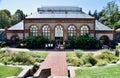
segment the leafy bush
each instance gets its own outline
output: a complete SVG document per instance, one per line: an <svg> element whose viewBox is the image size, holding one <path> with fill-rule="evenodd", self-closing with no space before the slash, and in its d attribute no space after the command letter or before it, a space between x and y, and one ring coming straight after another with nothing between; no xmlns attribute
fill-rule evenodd
<svg viewBox="0 0 120 78"><path fill-rule="evenodd" d="M49 41L47 39L41 36L36 36L38 37L30 37L26 38L23 42L25 43L22 43L26 45L26 47L31 48L45 48L45 44Z"/></svg>
<svg viewBox="0 0 120 78"><path fill-rule="evenodd" d="M65 45L64 43L64 48L67 49L71 49L70 44L71 43L66 43Z"/></svg>
<svg viewBox="0 0 120 78"><path fill-rule="evenodd" d="M92 67L92 64L88 63L89 64L82 65L85 67Z"/></svg>
<svg viewBox="0 0 120 78"><path fill-rule="evenodd" d="M97 64L95 65L100 66L104 66L108 64L109 63L105 60L97 60Z"/></svg>
<svg viewBox="0 0 120 78"><path fill-rule="evenodd" d="M100 48L99 42L95 39L89 35L84 35L77 37L75 40L75 47L78 49L96 49Z"/></svg>
<svg viewBox="0 0 120 78"><path fill-rule="evenodd" d="M116 49L115 52L115 56L118 57L119 57L119 55L120 53L118 49Z"/></svg>
<svg viewBox="0 0 120 78"><path fill-rule="evenodd" d="M71 63L71 65L76 66L82 66L83 64L83 60L80 59L76 57L69 57L68 59L67 57L67 62Z"/></svg>
<svg viewBox="0 0 120 78"><path fill-rule="evenodd" d="M120 45L119 45L115 47L117 48L115 49L120 49Z"/></svg>
<svg viewBox="0 0 120 78"><path fill-rule="evenodd" d="M108 63L109 63L113 60L116 60L117 59L113 53L112 54L109 50L105 50L100 54L95 56L95 58L100 60L104 60Z"/></svg>
<svg viewBox="0 0 120 78"><path fill-rule="evenodd" d="M118 60L112 60L111 63L117 63Z"/></svg>
<svg viewBox="0 0 120 78"><path fill-rule="evenodd" d="M34 64L35 60L28 54L25 52L19 52L16 54L15 55L13 58L13 61L16 62L22 62L22 63L27 65Z"/></svg>
<svg viewBox="0 0 120 78"><path fill-rule="evenodd" d="M39 68L39 65L35 64L34 63L33 70L34 74Z"/></svg>
<svg viewBox="0 0 120 78"><path fill-rule="evenodd" d="M114 42L116 41L112 41L107 45L110 47L114 49L115 49L115 48L117 44L117 43Z"/></svg>
<svg viewBox="0 0 120 78"><path fill-rule="evenodd" d="M71 38L66 42L65 43L64 48L67 49L74 49L75 47L75 38Z"/></svg>
<svg viewBox="0 0 120 78"><path fill-rule="evenodd" d="M82 57L82 58L84 62L84 64L90 64L94 66L97 62L98 61L94 58L92 53L87 53L89 54L84 54Z"/></svg>
<svg viewBox="0 0 120 78"><path fill-rule="evenodd" d="M81 58L84 53L79 50L75 50L75 55L79 58Z"/></svg>

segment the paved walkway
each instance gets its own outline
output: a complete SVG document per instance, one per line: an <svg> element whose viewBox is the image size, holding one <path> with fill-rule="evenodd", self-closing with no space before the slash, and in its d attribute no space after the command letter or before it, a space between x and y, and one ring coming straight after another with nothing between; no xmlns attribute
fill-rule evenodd
<svg viewBox="0 0 120 78"><path fill-rule="evenodd" d="M66 60L66 56L65 52L53 52L49 53L49 54L46 58L44 62L42 63L40 67L41 69L45 69L50 68L51 70L51 76L68 76L68 70Z"/></svg>

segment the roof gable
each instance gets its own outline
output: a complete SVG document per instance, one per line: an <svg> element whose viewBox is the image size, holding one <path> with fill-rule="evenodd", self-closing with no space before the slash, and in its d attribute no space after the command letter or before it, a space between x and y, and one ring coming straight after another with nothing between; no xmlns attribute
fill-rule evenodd
<svg viewBox="0 0 120 78"><path fill-rule="evenodd" d="M7 29L10 30L24 30L23 23L23 21L22 21L17 24Z"/></svg>

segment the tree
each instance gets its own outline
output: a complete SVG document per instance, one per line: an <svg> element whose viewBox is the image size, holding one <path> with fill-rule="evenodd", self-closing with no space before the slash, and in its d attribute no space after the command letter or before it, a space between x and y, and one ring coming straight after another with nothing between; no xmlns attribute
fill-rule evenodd
<svg viewBox="0 0 120 78"><path fill-rule="evenodd" d="M15 13L16 17L17 15L17 20L18 22L22 21L25 17L25 15L22 10L18 9Z"/></svg>
<svg viewBox="0 0 120 78"><path fill-rule="evenodd" d="M1 11L0 12L0 28L3 28L10 27L10 19L9 16L5 13L7 12Z"/></svg>
<svg viewBox="0 0 120 78"><path fill-rule="evenodd" d="M0 10L6 13L8 17L11 17L11 14L9 10L5 9L4 10Z"/></svg>
<svg viewBox="0 0 120 78"><path fill-rule="evenodd" d="M98 20L99 19L97 10L95 10L93 14L94 17Z"/></svg>
<svg viewBox="0 0 120 78"><path fill-rule="evenodd" d="M11 18L11 26L12 26L18 23L17 16L16 15L12 15Z"/></svg>
<svg viewBox="0 0 120 78"><path fill-rule="evenodd" d="M88 15L92 16L91 10L89 10Z"/></svg>
<svg viewBox="0 0 120 78"><path fill-rule="evenodd" d="M25 17L25 15L22 10L18 9L15 13L15 14L11 16L11 24L12 26L18 23L24 19Z"/></svg>
<svg viewBox="0 0 120 78"><path fill-rule="evenodd" d="M112 28L116 28L116 24L120 19L120 14L118 5L117 5L115 0L114 1L108 2L106 7L99 13L99 18L100 16L99 20L104 24Z"/></svg>

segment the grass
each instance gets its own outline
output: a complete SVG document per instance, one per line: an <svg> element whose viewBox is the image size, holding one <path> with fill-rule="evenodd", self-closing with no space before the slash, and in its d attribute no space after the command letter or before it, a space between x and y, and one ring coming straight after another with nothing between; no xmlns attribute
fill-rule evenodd
<svg viewBox="0 0 120 78"><path fill-rule="evenodd" d="M66 55L66 57L74 57L75 55L75 53L73 52L67 52Z"/></svg>
<svg viewBox="0 0 120 78"><path fill-rule="evenodd" d="M15 67L3 66L0 65L0 78L4 78L12 76L17 76L22 70L22 68Z"/></svg>
<svg viewBox="0 0 120 78"><path fill-rule="evenodd" d="M93 68L82 68L75 71L76 73L76 78L120 78L120 64L112 66L108 66Z"/></svg>

